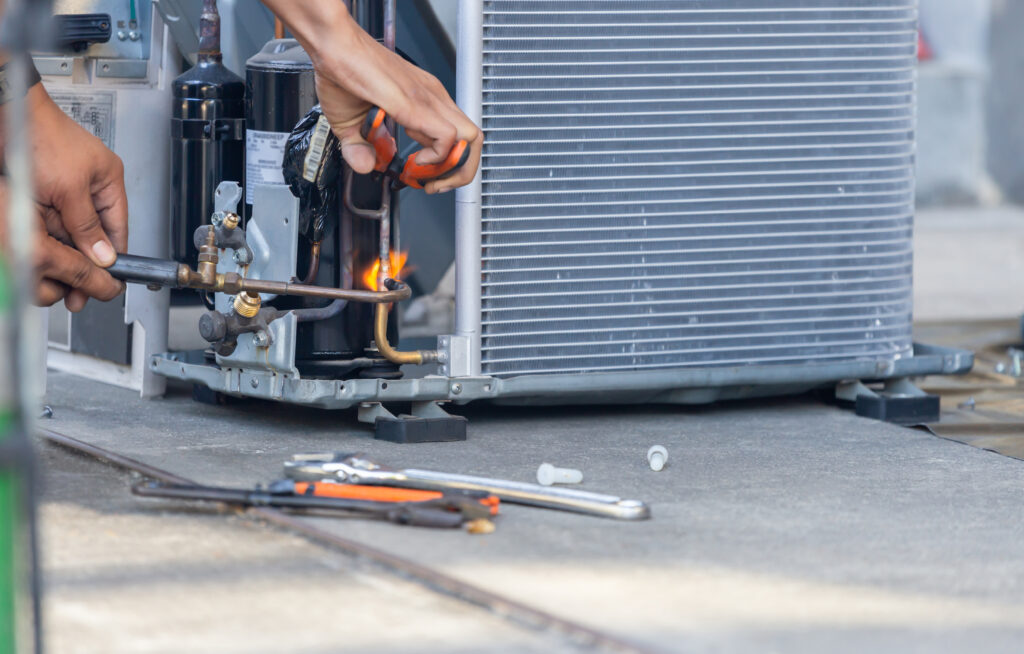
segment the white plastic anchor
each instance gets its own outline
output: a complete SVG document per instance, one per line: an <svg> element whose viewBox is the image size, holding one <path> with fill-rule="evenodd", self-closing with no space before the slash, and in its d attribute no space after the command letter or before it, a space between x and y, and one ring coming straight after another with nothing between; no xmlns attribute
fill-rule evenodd
<svg viewBox="0 0 1024 654"><path fill-rule="evenodd" d="M668 454L666 448L660 445L654 445L647 451L647 457L650 467L654 471L661 471L667 462L668 458Z"/></svg>
<svg viewBox="0 0 1024 654"><path fill-rule="evenodd" d="M546 486L550 486L554 484L577 484L582 482L583 476L582 472L576 469L556 467L549 463L542 463L537 470L537 479L540 484Z"/></svg>

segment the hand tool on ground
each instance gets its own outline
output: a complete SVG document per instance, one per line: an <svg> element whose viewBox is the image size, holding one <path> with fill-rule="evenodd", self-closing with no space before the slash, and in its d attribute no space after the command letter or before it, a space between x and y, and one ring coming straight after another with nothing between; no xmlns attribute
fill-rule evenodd
<svg viewBox="0 0 1024 654"><path fill-rule="evenodd" d="M556 509L625 520L637 520L650 518L650 508L642 501L624 499L614 496L572 489L549 487L512 481L416 469L392 469L381 465L361 454L326 453L322 454L300 454L284 464L285 475L291 479L310 481L329 480L368 485L381 485L432 490L470 490L491 493L506 502Z"/></svg>
<svg viewBox="0 0 1024 654"><path fill-rule="evenodd" d="M287 493L302 496L345 498L387 503L412 502L421 502L433 500L441 500L454 494L451 490L446 492L373 485L345 484L332 481L327 482L317 481L306 482L287 479L272 483L269 487L270 491L276 493ZM459 499L474 500L486 509L490 516L499 514L500 500L497 496L483 492L467 491L454 492Z"/></svg>
<svg viewBox="0 0 1024 654"><path fill-rule="evenodd" d="M377 518L404 525L441 528L458 528L468 521L491 516L490 508L481 505L477 499L446 495L441 498L409 502L384 502L356 499L292 494L287 490L291 485L255 490L146 482L132 486L132 493L140 496L220 502L245 506L260 506L311 511L323 511L335 514Z"/></svg>
<svg viewBox="0 0 1024 654"><path fill-rule="evenodd" d="M470 150L468 142L460 139L451 150L443 161L431 164L418 163L423 150L418 150L409 154L398 154L396 139L386 127L386 113L378 107L372 107L361 129L361 135L375 148L376 160L374 171L392 179L392 189L398 190L407 186L420 189L428 182L450 176L468 161Z"/></svg>

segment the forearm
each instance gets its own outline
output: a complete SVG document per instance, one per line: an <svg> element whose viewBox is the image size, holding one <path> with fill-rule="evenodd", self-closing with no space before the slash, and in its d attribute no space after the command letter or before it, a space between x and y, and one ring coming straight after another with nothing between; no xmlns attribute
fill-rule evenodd
<svg viewBox="0 0 1024 654"><path fill-rule="evenodd" d="M310 56L317 68L322 69L331 67L333 57L340 49L339 44L343 43L347 46L358 41L355 37L360 29L348 12L344 3L334 0L262 0L265 5L279 18L285 23Z"/></svg>

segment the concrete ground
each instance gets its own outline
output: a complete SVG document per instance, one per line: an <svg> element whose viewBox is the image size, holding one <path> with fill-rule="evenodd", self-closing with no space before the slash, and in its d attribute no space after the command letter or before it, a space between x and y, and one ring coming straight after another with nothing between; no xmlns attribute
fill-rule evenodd
<svg viewBox="0 0 1024 654"><path fill-rule="evenodd" d="M581 468L587 488L651 502L653 520L628 523L505 505L495 533L483 536L400 527L361 520L308 518L320 526L657 651L738 652L1019 652L1024 644L1024 463L915 431L872 422L807 398L721 404L699 408L649 407L532 409L471 408L468 442L403 446L374 441L351 415L254 402L215 408L193 403L184 390L147 403L132 393L53 373L47 398L56 415L46 426L204 482L250 486L279 476L281 462L296 451L360 450L385 463L530 480L541 460ZM48 636L54 652L330 652L372 648L381 652L573 651L579 646L554 633L525 628L359 561L241 516L128 495L128 478L113 469L51 447L42 447L46 487L42 507ZM917 313L926 318L1013 316L1022 308L1013 273L1024 261L1024 217L1018 211L926 213L917 220ZM668 447L671 464L659 474L648 470L643 453L654 442Z"/></svg>

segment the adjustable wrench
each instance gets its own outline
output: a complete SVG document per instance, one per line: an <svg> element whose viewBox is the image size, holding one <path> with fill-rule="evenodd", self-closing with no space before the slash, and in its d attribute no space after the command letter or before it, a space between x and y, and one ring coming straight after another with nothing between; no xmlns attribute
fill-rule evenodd
<svg viewBox="0 0 1024 654"><path fill-rule="evenodd" d="M456 489L486 492L508 502L625 520L641 520L650 518L650 508L643 502L604 494L504 480L424 470L388 468L360 454L327 453L323 454L298 454L284 464L285 476L296 480L313 481L327 480L336 482L391 486L432 490Z"/></svg>

